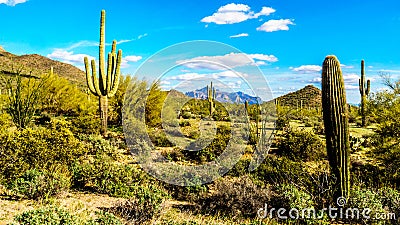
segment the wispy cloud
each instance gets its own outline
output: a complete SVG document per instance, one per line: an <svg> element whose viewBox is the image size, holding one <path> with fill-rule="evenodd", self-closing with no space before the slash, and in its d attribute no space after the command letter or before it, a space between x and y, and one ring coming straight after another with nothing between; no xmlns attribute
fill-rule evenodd
<svg viewBox="0 0 400 225"><path fill-rule="evenodd" d="M48 54L47 57L56 60L58 60L65 63L74 64L83 64L84 57L87 57L91 59L95 59L94 58L88 55L84 54L76 54L72 51L68 51L63 49L55 49L52 53Z"/></svg>
<svg viewBox="0 0 400 225"><path fill-rule="evenodd" d="M294 68L295 67L290 67L289 69L295 72L304 73L313 73L320 72L322 69L322 67L317 65L302 65L302 66Z"/></svg>
<svg viewBox="0 0 400 225"><path fill-rule="evenodd" d="M5 4L9 6L15 6L15 5L27 2L29 0L0 0L0 4Z"/></svg>
<svg viewBox="0 0 400 225"><path fill-rule="evenodd" d="M230 38L236 38L243 37L247 37L250 35L247 33L241 33L239 34L230 36Z"/></svg>
<svg viewBox="0 0 400 225"><path fill-rule="evenodd" d="M262 9L259 13L254 13L249 6L244 4L239 4L231 3L220 7L213 15L205 17L200 21L205 23L226 24L233 24L243 22L250 19L254 19L263 16L267 16L275 12L276 10L270 7L262 7Z"/></svg>
<svg viewBox="0 0 400 225"><path fill-rule="evenodd" d="M180 64L188 68L195 69L223 70L227 69L250 65L263 65L267 63L267 62L271 63L279 61L277 57L273 55L256 54L234 53L229 53L229 54L218 56L201 56L186 60L180 60L175 63Z"/></svg>
<svg viewBox="0 0 400 225"><path fill-rule="evenodd" d="M266 22L256 29L258 31L272 32L279 31L288 31L289 29L289 25L295 25L291 19L282 19L278 20L270 20Z"/></svg>

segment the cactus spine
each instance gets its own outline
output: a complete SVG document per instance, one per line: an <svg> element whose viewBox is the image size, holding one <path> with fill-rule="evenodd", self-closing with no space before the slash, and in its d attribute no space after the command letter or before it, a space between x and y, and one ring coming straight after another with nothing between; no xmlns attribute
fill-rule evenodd
<svg viewBox="0 0 400 225"><path fill-rule="evenodd" d="M216 97L216 92L214 87L213 89L213 86L212 81L210 87L207 85L207 98L209 102L210 106L210 117L212 117L212 113L213 114L215 110L215 106L214 101Z"/></svg>
<svg viewBox="0 0 400 225"><path fill-rule="evenodd" d="M116 49L116 41L114 40L112 45L112 49L110 53L108 53L108 58L107 71L105 65L105 10L101 10L100 31L99 58L99 78L96 71L96 67L95 60L91 60L91 71L89 64L87 56L84 60L86 71L86 78L89 89L94 95L99 97L99 106L101 122L102 123L101 132L105 136L107 132L108 103L108 98L114 96L117 91L119 83L120 77L120 67L122 59L122 52L120 49L117 56Z"/></svg>
<svg viewBox="0 0 400 225"><path fill-rule="evenodd" d="M349 170L350 164L349 153L350 149L349 140L348 113L346 101L345 88L342 73L338 59L334 56L327 56L323 64L322 77L322 96L323 116L325 129L328 157L332 173L336 176L337 180L335 197L349 198L350 180L350 174Z"/></svg>
<svg viewBox="0 0 400 225"><path fill-rule="evenodd" d="M367 84L365 84L365 63L363 59L361 62L361 79L359 79L359 89L361 97L361 110L362 122L362 126L365 127L366 125L366 112L365 112L367 97L370 91L370 80L367 80Z"/></svg>

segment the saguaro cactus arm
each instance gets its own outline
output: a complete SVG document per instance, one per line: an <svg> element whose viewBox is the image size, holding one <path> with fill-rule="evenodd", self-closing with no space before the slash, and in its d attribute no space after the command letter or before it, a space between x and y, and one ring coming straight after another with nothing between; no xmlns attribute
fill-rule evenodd
<svg viewBox="0 0 400 225"><path fill-rule="evenodd" d="M111 77L110 90L108 94L108 97L110 97L114 96L118 89L119 84L120 80L120 71L122 60L122 50L119 50L118 53L117 57L113 57L117 59L115 59L115 63L112 63L115 65L113 69L110 71L114 72L109 76Z"/></svg>
<svg viewBox="0 0 400 225"><path fill-rule="evenodd" d="M86 79L89 90L96 96L100 96L101 94L101 92L99 88L99 83L96 71L96 67L95 62L96 61L92 60L91 65L91 70L87 57L84 58L84 59L86 74ZM92 69L92 73L91 71Z"/></svg>

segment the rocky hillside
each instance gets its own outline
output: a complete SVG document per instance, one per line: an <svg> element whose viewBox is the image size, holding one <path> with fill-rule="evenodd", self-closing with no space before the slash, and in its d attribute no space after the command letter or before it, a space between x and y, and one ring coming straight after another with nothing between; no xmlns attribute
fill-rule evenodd
<svg viewBox="0 0 400 225"><path fill-rule="evenodd" d="M6 51L0 46L0 72L12 72L16 69L23 68L22 72L26 75L32 74L33 75L40 75L49 72L51 67L55 68L54 69L54 73L59 75L75 83L84 84L85 80L85 75L83 71L72 65L53 60L43 56L37 54L23 55L19 56L13 54Z"/></svg>
<svg viewBox="0 0 400 225"><path fill-rule="evenodd" d="M312 85L309 85L299 90L285 95L277 98L281 106L286 106L299 107L303 106L305 108L311 107L313 108L317 107L321 107L322 102L321 101L322 97L322 93L321 90L316 87Z"/></svg>

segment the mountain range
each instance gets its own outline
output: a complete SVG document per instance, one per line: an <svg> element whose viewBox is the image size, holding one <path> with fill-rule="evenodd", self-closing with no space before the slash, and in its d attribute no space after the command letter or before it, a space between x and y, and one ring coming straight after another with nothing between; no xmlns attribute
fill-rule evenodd
<svg viewBox="0 0 400 225"><path fill-rule="evenodd" d="M85 73L78 68L72 65L54 60L37 54L31 54L19 56L5 51L0 45L0 72L9 73L18 68L25 68L22 72L28 75L38 75L49 72L51 67L53 67L54 73L74 83L76 83L85 88ZM311 85L309 85L299 90L277 98L281 105L293 106L296 107L301 105L304 107L320 107L321 103L321 90ZM242 104L247 101L251 104L255 104L263 102L260 98L248 95L242 92L232 92L232 93L216 90L216 100L225 103L238 103ZM207 99L207 87L206 87L193 91L187 92L184 94L175 90L171 90L176 94L174 95L182 96L186 95L187 97L199 99Z"/></svg>
<svg viewBox="0 0 400 225"><path fill-rule="evenodd" d="M247 100L249 104L255 104L260 103L263 101L258 97L254 97L239 91L240 92L231 92L233 93L219 91L217 88L216 93L216 99L218 102L225 103L237 103L244 104ZM192 98L199 99L207 99L207 87L205 87L194 91L186 92L185 95Z"/></svg>

